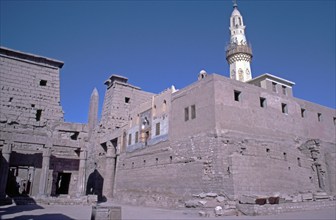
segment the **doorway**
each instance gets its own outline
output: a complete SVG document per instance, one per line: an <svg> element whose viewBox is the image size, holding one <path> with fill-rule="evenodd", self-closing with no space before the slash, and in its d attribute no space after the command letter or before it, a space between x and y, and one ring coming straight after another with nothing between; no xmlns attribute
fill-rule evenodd
<svg viewBox="0 0 336 220"><path fill-rule="evenodd" d="M57 195L62 194L68 194L69 192L69 186L71 178L71 173L67 173L59 172L58 175L56 184L56 193Z"/></svg>

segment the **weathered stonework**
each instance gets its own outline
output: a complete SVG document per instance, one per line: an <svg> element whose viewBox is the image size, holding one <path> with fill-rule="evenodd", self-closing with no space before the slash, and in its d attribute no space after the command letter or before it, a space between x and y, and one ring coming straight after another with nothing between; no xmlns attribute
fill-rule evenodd
<svg viewBox="0 0 336 220"><path fill-rule="evenodd" d="M230 215L239 213L256 214L266 214L283 210L306 210L313 206L313 200L318 207L327 207L335 203L326 200L334 200L336 195L336 119L335 110L293 97L293 82L268 74L243 82L215 74L207 74L203 69L193 84L179 90L171 87L158 94L142 91L139 87L129 84L126 77L113 75L105 82L106 88L101 120L98 120L98 91L94 89L90 100L88 124L64 123L59 90L59 73L62 62L1 47L0 52L0 130L1 163L0 168L0 200L8 196L29 196L41 203L83 204L109 200L139 205L200 208L201 216L218 215Z"/></svg>

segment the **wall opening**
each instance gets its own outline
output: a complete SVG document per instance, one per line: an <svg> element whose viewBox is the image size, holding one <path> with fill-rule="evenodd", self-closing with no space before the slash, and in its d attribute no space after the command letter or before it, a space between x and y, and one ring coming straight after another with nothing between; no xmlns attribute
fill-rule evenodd
<svg viewBox="0 0 336 220"><path fill-rule="evenodd" d="M138 130L135 134L135 143L138 143L139 135L138 134Z"/></svg>
<svg viewBox="0 0 336 220"><path fill-rule="evenodd" d="M125 103L129 103L130 101L130 97L125 97Z"/></svg>
<svg viewBox="0 0 336 220"><path fill-rule="evenodd" d="M287 95L287 87L286 86L282 86L282 91L283 95Z"/></svg>
<svg viewBox="0 0 336 220"><path fill-rule="evenodd" d="M58 174L57 181L56 194L68 194L69 190L69 188L71 177L71 173L67 173L59 172Z"/></svg>
<svg viewBox="0 0 336 220"><path fill-rule="evenodd" d="M12 102L13 98L14 97L10 97L9 100L9 102Z"/></svg>
<svg viewBox="0 0 336 220"><path fill-rule="evenodd" d="M334 125L336 125L336 117L333 118Z"/></svg>
<svg viewBox="0 0 336 220"><path fill-rule="evenodd" d="M191 119L195 119L196 117L196 110L195 105L192 105L191 108Z"/></svg>
<svg viewBox="0 0 336 220"><path fill-rule="evenodd" d="M306 117L306 110L302 108L301 109L301 117L304 118Z"/></svg>
<svg viewBox="0 0 336 220"><path fill-rule="evenodd" d="M40 80L39 85L42 86L46 86L47 84L47 80Z"/></svg>
<svg viewBox="0 0 336 220"><path fill-rule="evenodd" d="M287 160L287 156L286 152L283 152L283 158L286 162Z"/></svg>
<svg viewBox="0 0 336 220"><path fill-rule="evenodd" d="M260 107L265 108L266 108L267 104L266 102L266 98L260 97Z"/></svg>
<svg viewBox="0 0 336 220"><path fill-rule="evenodd" d="M320 122L322 121L322 114L321 113L317 113L319 123Z"/></svg>
<svg viewBox="0 0 336 220"><path fill-rule="evenodd" d="M189 120L189 107L186 107L184 110L184 114L185 118L184 116L186 122L187 121Z"/></svg>
<svg viewBox="0 0 336 220"><path fill-rule="evenodd" d="M241 101L241 92L236 90L234 90L234 100L238 102Z"/></svg>
<svg viewBox="0 0 336 220"><path fill-rule="evenodd" d="M132 134L129 134L128 141L128 145L131 145L132 139Z"/></svg>
<svg viewBox="0 0 336 220"><path fill-rule="evenodd" d="M36 121L40 121L41 119L42 114L42 110L40 109L39 108L36 112L36 116L35 114L36 118Z"/></svg>
<svg viewBox="0 0 336 220"><path fill-rule="evenodd" d="M160 123L156 123L156 127L155 134L156 136L160 135Z"/></svg>
<svg viewBox="0 0 336 220"><path fill-rule="evenodd" d="M273 82L272 83L272 90L273 92L277 92L277 83Z"/></svg>
<svg viewBox="0 0 336 220"><path fill-rule="evenodd" d="M288 109L287 104L283 103L281 104L282 112L282 113L287 114L288 114Z"/></svg>
<svg viewBox="0 0 336 220"><path fill-rule="evenodd" d="M170 163L172 163L173 158L174 157L170 156Z"/></svg>

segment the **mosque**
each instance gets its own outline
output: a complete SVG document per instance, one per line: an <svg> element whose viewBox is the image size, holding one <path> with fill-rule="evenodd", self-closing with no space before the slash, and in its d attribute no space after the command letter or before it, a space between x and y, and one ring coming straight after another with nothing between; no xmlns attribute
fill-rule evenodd
<svg viewBox="0 0 336 220"><path fill-rule="evenodd" d="M181 207L189 200L202 194L222 196L227 201L242 203L248 198L278 197L290 201L308 201L334 198L336 194L336 142L335 138L336 124L335 110L294 97L292 91L295 83L268 73L253 78L250 64L253 56L252 50L246 38L244 20L235 2L230 19L230 42L226 49L226 59L230 66L230 78L202 70L194 83L178 90L172 86L158 94L147 92L134 85L129 84L126 76L113 75L104 82L106 89L101 117L98 121L98 93L96 88L91 95L88 120L87 124L65 122L60 101L60 87L59 74L64 62L3 47L0 50L0 87L1 91L0 106L0 145L1 153L0 176L0 199L28 196L38 202L87 203L98 201L118 201L123 203L167 207Z"/></svg>

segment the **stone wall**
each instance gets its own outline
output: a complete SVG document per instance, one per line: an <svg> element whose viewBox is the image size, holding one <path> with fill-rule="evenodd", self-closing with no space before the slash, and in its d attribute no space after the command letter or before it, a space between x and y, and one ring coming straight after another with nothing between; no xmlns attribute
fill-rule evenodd
<svg viewBox="0 0 336 220"><path fill-rule="evenodd" d="M40 126L44 124L49 120L56 121L63 121L63 113L61 105L60 107L59 76L59 71L63 64L62 62L47 59L36 56L22 57L23 55L19 52L11 50L5 48L1 48L0 53L0 87L1 91L0 104L0 114L1 122L16 123L20 123L28 125Z"/></svg>

